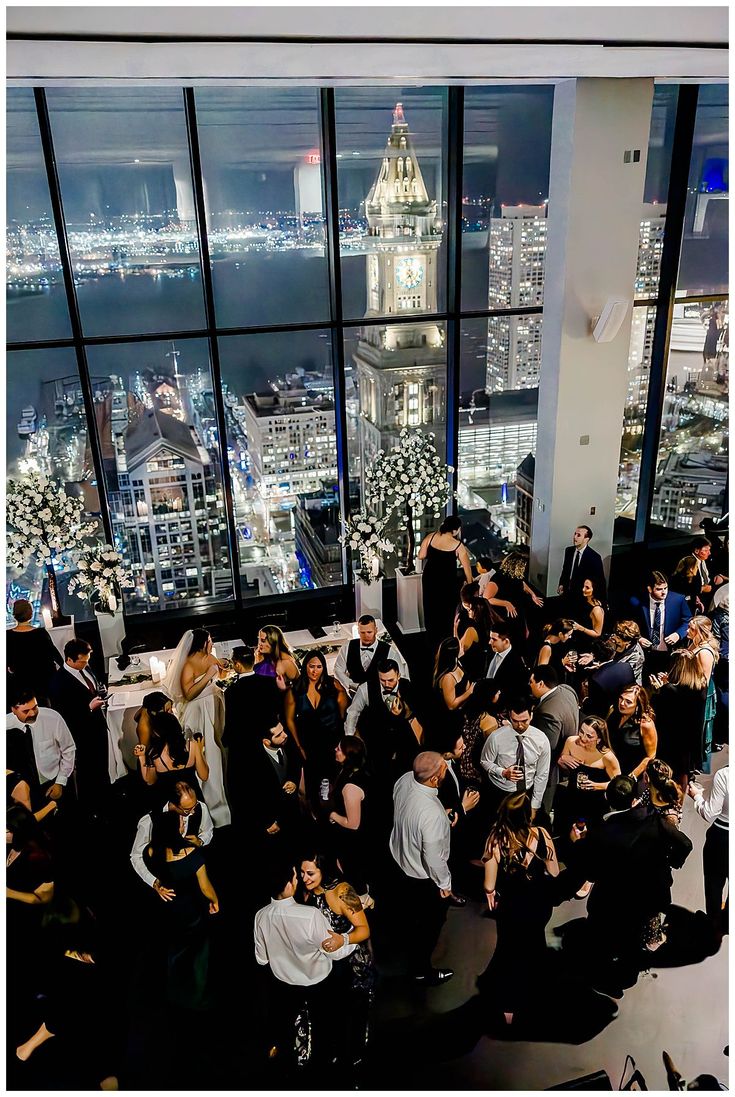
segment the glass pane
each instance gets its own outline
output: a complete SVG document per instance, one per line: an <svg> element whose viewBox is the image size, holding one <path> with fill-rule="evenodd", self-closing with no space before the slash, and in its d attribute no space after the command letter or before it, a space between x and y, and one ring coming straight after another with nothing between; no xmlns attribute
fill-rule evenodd
<svg viewBox="0 0 735 1097"><path fill-rule="evenodd" d="M342 583L337 467L334 392L330 337L325 330L221 338L219 342L223 391L226 408L228 460L232 482L242 590L244 599Z"/></svg>
<svg viewBox="0 0 735 1097"><path fill-rule="evenodd" d="M726 293L728 289L729 146L728 139L729 110L727 85L701 85L699 94L688 186L687 204L677 289L678 293L685 296L703 294Z"/></svg>
<svg viewBox="0 0 735 1097"><path fill-rule="evenodd" d="M723 512L727 480L729 415L728 408L729 381L728 302L710 303L678 303L674 309L667 369L663 419L651 520L668 528L698 533L702 519L707 517L720 518Z"/></svg>
<svg viewBox="0 0 735 1097"><path fill-rule="evenodd" d="M62 486L68 495L81 497L84 502L84 522L97 521L99 541L104 540L100 518L100 500L89 441L85 411L75 354L71 349L10 352L7 359L6 416L6 457L8 478L22 478L24 472L39 472ZM40 608L44 576L43 569L33 560L22 570L7 568L6 605L8 614L15 598L28 598L34 606L34 623L40 624ZM77 569L71 557L65 554L54 564L62 612L79 620L92 619L89 603L68 592L68 584Z"/></svg>
<svg viewBox="0 0 735 1097"><path fill-rule="evenodd" d="M336 90L337 150L344 315L348 318L441 311L445 308L445 257L446 191L444 161L445 88L356 89L348 88Z"/></svg>
<svg viewBox="0 0 735 1097"><path fill-rule="evenodd" d="M654 90L646 167L646 174L639 240L639 247L634 294L637 299L653 298L657 296L659 283L674 132L678 93L678 85L657 85Z"/></svg>
<svg viewBox="0 0 735 1097"><path fill-rule="evenodd" d="M150 609L193 608L208 598L223 601L233 596L219 446L207 342L203 340L133 343L90 348L88 354L98 408L97 420L105 467L107 493L116 545L134 578L135 588L124 593L127 613L140 613Z"/></svg>
<svg viewBox="0 0 735 1097"><path fill-rule="evenodd" d="M529 545L537 428L539 368L541 352L542 315L491 318L463 321L460 386L458 494L465 525L475 524L478 532L473 552L495 556L503 540Z"/></svg>
<svg viewBox="0 0 735 1097"><path fill-rule="evenodd" d="M219 328L329 321L329 306L320 154L319 99L317 88L201 88L195 93L217 318Z"/></svg>
<svg viewBox="0 0 735 1097"><path fill-rule="evenodd" d="M172 332L205 326L193 190L182 92L179 88L52 88L47 94L67 229L84 332L88 336Z"/></svg>
<svg viewBox="0 0 735 1097"><path fill-rule="evenodd" d="M538 305L542 303L545 260L553 94L553 86L529 87L469 87L465 89L465 130L464 134L462 307L467 310Z"/></svg>
<svg viewBox="0 0 735 1097"><path fill-rule="evenodd" d="M633 309L628 365L628 384L623 423L616 504L616 516L635 520L641 457L650 375L651 358L656 314L656 307L637 307Z"/></svg>
<svg viewBox="0 0 735 1097"><path fill-rule="evenodd" d="M71 332L51 206L32 89L8 88L6 103L7 132L6 137L7 202L6 271L6 334L8 342L70 338Z"/></svg>
<svg viewBox="0 0 735 1097"><path fill-rule="evenodd" d="M401 429L407 428L434 435L434 444L442 460L446 459L446 357L444 325L421 320L413 324L381 324L348 331L345 337L345 371L350 494L349 511L354 512L366 504L364 472L379 450L389 450L399 442ZM399 560L404 536L398 532L398 516L394 515L389 528L400 554L387 560L386 574L392 575ZM417 537L436 525L431 514L414 523Z"/></svg>

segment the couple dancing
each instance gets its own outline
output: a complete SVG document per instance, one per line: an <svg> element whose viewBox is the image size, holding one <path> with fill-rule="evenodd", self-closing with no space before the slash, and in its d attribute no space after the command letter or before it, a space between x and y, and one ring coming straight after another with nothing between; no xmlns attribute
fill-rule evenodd
<svg viewBox="0 0 735 1097"><path fill-rule="evenodd" d="M204 629L198 628L184 633L175 651L162 686L174 703L175 711L187 739L200 733L203 737L205 754L209 772L207 780L202 782L202 792L216 828L231 824L231 815L225 792L224 757L221 741L225 715L224 694L214 681L228 666L213 655L211 635Z"/></svg>

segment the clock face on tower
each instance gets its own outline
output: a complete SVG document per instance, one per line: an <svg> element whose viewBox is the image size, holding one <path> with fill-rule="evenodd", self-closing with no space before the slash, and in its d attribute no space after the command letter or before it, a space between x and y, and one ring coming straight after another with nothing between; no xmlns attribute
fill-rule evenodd
<svg viewBox="0 0 735 1097"><path fill-rule="evenodd" d="M397 283L402 287L408 289L415 289L420 285L424 277L424 266L422 261L416 257L404 257L397 261L395 267L395 275Z"/></svg>

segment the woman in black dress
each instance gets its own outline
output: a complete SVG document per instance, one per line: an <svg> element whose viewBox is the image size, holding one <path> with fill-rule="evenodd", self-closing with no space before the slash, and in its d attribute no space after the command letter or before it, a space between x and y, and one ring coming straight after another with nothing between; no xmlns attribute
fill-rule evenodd
<svg viewBox="0 0 735 1097"><path fill-rule="evenodd" d="M166 811L156 814L151 842L148 852L151 866L162 886L173 891L171 900L159 905L158 912L162 920L163 932L159 938L166 950L166 998L171 1004L181 1008L196 1010L208 1008L209 939L207 917L219 912L219 900L206 871L203 851L193 845L180 831L181 818L176 812Z"/></svg>
<svg viewBox="0 0 735 1097"><path fill-rule="evenodd" d="M64 661L45 628L34 627L31 623L33 615L33 608L30 602L24 599L17 599L13 605L13 616L17 624L6 632L6 662L9 686L28 685L35 693L40 705L48 704L48 686L51 678L58 668L63 667Z"/></svg>
<svg viewBox="0 0 735 1097"><path fill-rule="evenodd" d="M567 654L570 648L574 631L575 622L571 619L561 618L544 627L544 639L541 645L536 661L537 665L552 665L556 671L560 682L565 683L574 676L576 665L574 658L569 659Z"/></svg>
<svg viewBox="0 0 735 1097"><path fill-rule="evenodd" d="M669 589L684 596L693 616L701 611L701 604L698 605L698 600L701 593L702 583L699 573L699 562L694 555L686 555L679 560L671 576L669 583Z"/></svg>
<svg viewBox="0 0 735 1097"><path fill-rule="evenodd" d="M434 712L434 722L444 727L451 723L461 733L462 725L461 707L469 700L476 686L464 672L459 662L460 644L456 638L450 636L441 642L436 655L433 679L433 687L437 702Z"/></svg>
<svg viewBox="0 0 735 1097"><path fill-rule="evenodd" d="M471 583L473 579L469 557L466 547L461 543L461 520L455 516L449 516L441 525L439 530L425 537L420 547L418 556L423 562L422 580L424 621L426 630L434 646L444 638L451 635L459 585L458 564L462 567L467 583Z"/></svg>
<svg viewBox="0 0 735 1097"><path fill-rule="evenodd" d="M204 756L202 734L197 734L189 740L185 740L181 726L173 713L161 711L151 719L151 737L147 748L140 743L135 746L134 753L138 758L142 776L146 784L155 786L156 801L162 806L172 799L175 784L183 780L194 789L199 799L204 799L199 782L206 782L209 776L209 768Z"/></svg>
<svg viewBox="0 0 735 1097"><path fill-rule="evenodd" d="M370 870L369 789L369 779L366 769L366 755L364 743L356 736L343 736L336 747L335 756L339 769L331 794L332 809L329 815L330 829L336 859L344 877L350 879L361 898L364 907L369 908L375 905L369 895Z"/></svg>
<svg viewBox="0 0 735 1097"><path fill-rule="evenodd" d="M697 656L685 648L672 653L668 672L652 677L651 685L660 687L654 692L651 700L658 737L656 755L671 767L676 781L686 793L690 773L699 766L701 751L701 730L704 716L706 692L706 680Z"/></svg>
<svg viewBox="0 0 735 1097"><path fill-rule="evenodd" d="M639 781L650 759L657 755L657 731L647 692L642 686L634 685L622 690L618 698L617 704L608 715L607 722L611 746L620 764L622 774L626 774Z"/></svg>
<svg viewBox="0 0 735 1097"><path fill-rule="evenodd" d="M528 635L526 616L527 603L529 599L535 606L543 606L543 601L525 581L528 559L523 553L512 552L504 557L492 578L484 587L483 595L491 604L499 608L511 627L513 644L518 647L524 644Z"/></svg>
<svg viewBox="0 0 735 1097"><path fill-rule="evenodd" d="M335 749L343 733L345 715L348 705L348 697L341 685L329 675L324 655L316 650L304 659L299 679L293 689L284 694L285 725L304 758L304 776L307 798L315 808L319 802L319 789L321 781L327 779L331 783L336 775Z"/></svg>
<svg viewBox="0 0 735 1097"><path fill-rule="evenodd" d="M325 951L335 951L348 942L357 946L342 963L346 966L349 977L348 1001L335 1000L335 1010L342 1010L341 1016L345 1031L344 1061L347 1066L357 1067L364 1057L369 1035L369 1010L374 997L376 974L370 943L370 928L359 896L332 862L318 852L310 851L300 864L301 887L299 896L302 902L315 904L327 918L332 930L331 938L325 946Z"/></svg>
<svg viewBox="0 0 735 1097"><path fill-rule="evenodd" d="M488 664L489 636L493 626L491 610L486 599L473 598L469 605L469 624L459 639L461 651L459 661L470 681L477 682L485 677Z"/></svg>
<svg viewBox="0 0 735 1097"><path fill-rule="evenodd" d="M483 857L485 868L484 888L490 910L496 912L497 943L489 965L477 982L483 1000L504 1016L506 1024L511 1025L519 1008L529 1003L535 1010L538 996L544 993L546 951L545 928L554 908L550 878L558 876L559 868L553 841L545 829L532 826L530 798L522 791L505 796L498 809L497 819L490 832Z"/></svg>
<svg viewBox="0 0 735 1097"><path fill-rule="evenodd" d="M579 620L574 623L574 641L580 654L591 652L593 643L601 638L605 620L605 610L603 604L597 596L594 581L588 578L583 582L580 604Z"/></svg>

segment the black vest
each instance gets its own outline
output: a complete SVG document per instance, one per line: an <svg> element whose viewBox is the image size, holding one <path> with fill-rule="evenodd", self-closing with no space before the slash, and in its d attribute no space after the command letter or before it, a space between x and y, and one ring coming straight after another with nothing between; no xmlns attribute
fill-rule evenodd
<svg viewBox="0 0 735 1097"><path fill-rule="evenodd" d="M368 703L360 715L358 727L365 744L368 763L372 774L394 781L411 767L414 759L421 749L407 718L405 712L397 716L390 712L382 696L382 688L377 678L368 682ZM398 694L411 710L411 717L415 716L410 681L402 679L398 688Z"/></svg>
<svg viewBox="0 0 735 1097"><path fill-rule="evenodd" d="M347 673L353 682L360 684L368 680L377 681L377 667L381 662L389 657L390 649L390 644L384 641L378 641L374 654L367 668L363 668L360 652L360 638L349 641L346 662Z"/></svg>

